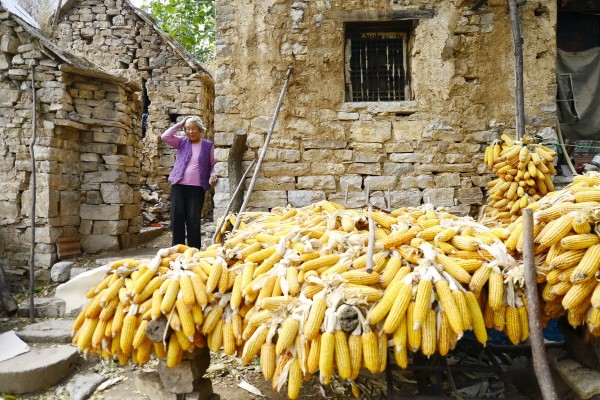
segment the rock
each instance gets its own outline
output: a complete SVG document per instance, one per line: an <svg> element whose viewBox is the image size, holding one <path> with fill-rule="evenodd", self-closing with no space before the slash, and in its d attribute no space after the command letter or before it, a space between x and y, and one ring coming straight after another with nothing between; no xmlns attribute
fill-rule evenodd
<svg viewBox="0 0 600 400"><path fill-rule="evenodd" d="M88 374L78 374L74 376L66 386L66 390L68 391L71 396L72 400L84 400L91 396L99 385L107 378L99 374L95 373L90 373Z"/></svg>
<svg viewBox="0 0 600 400"><path fill-rule="evenodd" d="M563 380L567 383L580 398L584 399L588 399L595 395L600 395L600 372L590 369L584 367L580 364L571 359L565 358L566 353L557 349L550 349L548 352L548 358L551 365L559 374Z"/></svg>
<svg viewBox="0 0 600 400"><path fill-rule="evenodd" d="M74 320L68 319L59 319L55 320L48 320L28 325L16 333L21 339L29 343L62 343L66 344L71 342L71 332Z"/></svg>
<svg viewBox="0 0 600 400"><path fill-rule="evenodd" d="M72 367L75 365L79 357L76 347L69 345L61 346L40 346L32 347L29 352L20 355L11 359L0 362L0 386L2 393L19 394L36 392L56 384L71 372Z"/></svg>
<svg viewBox="0 0 600 400"><path fill-rule="evenodd" d="M51 271L51 279L55 282L60 283L64 283L70 279L71 269L73 266L73 262L67 261L63 261L56 263L52 266Z"/></svg>
<svg viewBox="0 0 600 400"><path fill-rule="evenodd" d="M151 400L177 400L178 398L177 394L168 392L169 391L164 390L161 380L157 372L142 372L135 377L135 386L137 390L147 396Z"/></svg>
<svg viewBox="0 0 600 400"><path fill-rule="evenodd" d="M170 368L166 366L166 362L162 361L158 364L157 371L159 374L164 390L169 392L178 394L191 393L194 388L193 384L194 378L192 371L192 366L190 361L183 361L179 364Z"/></svg>
<svg viewBox="0 0 600 400"><path fill-rule="evenodd" d="M64 300L57 298L34 298L34 316L40 318L62 318L65 313L66 304ZM17 315L21 317L29 317L29 302L19 304Z"/></svg>

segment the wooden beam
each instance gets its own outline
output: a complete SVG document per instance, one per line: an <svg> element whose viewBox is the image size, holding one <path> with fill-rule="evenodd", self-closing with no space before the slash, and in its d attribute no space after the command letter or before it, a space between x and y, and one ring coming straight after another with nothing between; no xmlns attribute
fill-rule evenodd
<svg viewBox="0 0 600 400"><path fill-rule="evenodd" d="M376 21L392 21L418 19L429 19L433 18L435 14L434 10L428 9L410 9L406 10L398 10L390 11L376 10L344 11L336 11L328 13L331 18L338 19L347 22Z"/></svg>

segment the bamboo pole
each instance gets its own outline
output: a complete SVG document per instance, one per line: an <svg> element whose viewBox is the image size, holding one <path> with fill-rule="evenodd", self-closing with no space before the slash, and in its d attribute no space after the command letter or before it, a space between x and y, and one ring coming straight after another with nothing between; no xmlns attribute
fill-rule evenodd
<svg viewBox="0 0 600 400"><path fill-rule="evenodd" d="M540 307L537 289L536 270L535 265L533 225L533 211L526 207L523 211L523 240L524 245L523 247L527 304L528 320L530 329L530 339L534 369L542 394L543 400L558 400L552 377L548 363L542 330L539 318L540 312Z"/></svg>
<svg viewBox="0 0 600 400"><path fill-rule="evenodd" d="M516 108L516 136L517 140L521 140L525 134L525 121L524 98L523 75L523 39L521 34L520 23L518 12L517 0L509 0L509 4L513 38L514 44L515 66L515 86Z"/></svg>
<svg viewBox="0 0 600 400"><path fill-rule="evenodd" d="M280 94L279 98L269 130L259 156L257 164L243 202L238 215L243 213L245 210L249 201L254 186L267 151L278 116L289 82L294 67L290 66L287 71L284 84ZM238 227L241 219L238 217L234 226L231 232L232 234Z"/></svg>

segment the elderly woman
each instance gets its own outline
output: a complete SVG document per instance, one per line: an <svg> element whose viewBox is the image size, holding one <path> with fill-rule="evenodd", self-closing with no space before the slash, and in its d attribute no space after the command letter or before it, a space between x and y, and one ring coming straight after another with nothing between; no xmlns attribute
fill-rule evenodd
<svg viewBox="0 0 600 400"><path fill-rule="evenodd" d="M218 178L214 173L215 160L213 143L203 137L206 133L206 128L199 117L188 117L168 129L161 135L161 139L170 146L177 149L176 161L168 179L171 184L171 209L172 245L185 244L187 231L187 245L199 249L201 245L201 211L203 206L205 192L217 183ZM177 132L183 128L186 136L176 136Z"/></svg>

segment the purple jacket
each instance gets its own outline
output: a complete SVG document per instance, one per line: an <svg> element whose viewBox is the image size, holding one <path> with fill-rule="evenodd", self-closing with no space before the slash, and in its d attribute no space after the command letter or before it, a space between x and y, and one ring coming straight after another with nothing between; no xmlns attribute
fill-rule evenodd
<svg viewBox="0 0 600 400"><path fill-rule="evenodd" d="M168 179L171 184L175 184L181 180L192 155L192 148L191 143L188 137L182 136L177 138L179 142L178 146L171 144L165 136L170 136L172 128L173 129L177 130L177 125L168 130L162 135L162 139L169 144L177 149L176 161ZM210 189L211 186L209 180L213 167L211 160L211 155L213 152L213 143L206 139L202 139L199 157L200 185L206 190Z"/></svg>

